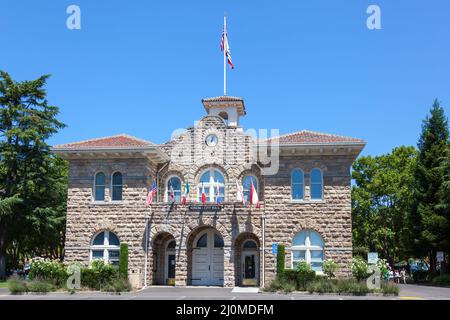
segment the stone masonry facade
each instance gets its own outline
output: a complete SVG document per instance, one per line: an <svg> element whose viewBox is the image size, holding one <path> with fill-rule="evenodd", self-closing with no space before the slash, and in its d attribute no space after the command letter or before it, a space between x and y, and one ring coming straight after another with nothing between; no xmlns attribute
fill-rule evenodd
<svg viewBox="0 0 450 320"><path fill-rule="evenodd" d="M320 235L323 241L323 260L332 259L340 265L338 277L349 276L352 251L350 167L365 145L363 140L306 131L264 140L254 138L238 126L228 126L226 117L208 114L192 127L175 136L167 143L158 145L126 135L122 135L54 146L53 151L68 160L70 165L65 253L65 263L78 262L88 265L92 259L93 239L99 232L106 231L114 233L121 243L127 243L129 248L129 274L134 286L139 287L171 283L177 286L194 285L196 280L194 275L201 271L196 240L207 230L214 230L223 241L223 245L211 254L211 265L223 275L218 277L221 286L230 287L244 285L245 268L257 267L253 285L262 286L273 280L276 274L276 255L272 253L272 243L286 245L286 268L292 268L291 249L293 238L303 230L312 230ZM222 174L224 182L224 198L218 211L191 209L191 205L204 205L199 201L200 179L205 170L216 170ZM238 187L248 174L256 178L259 205L241 204ZM276 145L278 150L276 173L265 174L264 169L268 165L259 161L255 149ZM186 181L190 187L186 205L170 201L168 181L171 177L178 177L184 193ZM292 172L296 168L304 172L304 198L292 201ZM208 108L243 108L243 99L218 96ZM323 196L319 200L311 198L311 171L316 168L321 171ZM118 202L112 199L112 176L120 171L122 196ZM95 201L96 174L100 172L104 174L104 200ZM170 250L175 254L174 279L168 279L170 267L167 258ZM154 181L158 187L151 205L145 205L149 189ZM243 253L247 250L253 250L256 263L249 265ZM213 134L217 139L217 145L208 146L204 139ZM249 239L256 244L254 249L246 249L244 245ZM175 249L169 249L168 244L175 240ZM223 260L216 258L223 254Z"/></svg>

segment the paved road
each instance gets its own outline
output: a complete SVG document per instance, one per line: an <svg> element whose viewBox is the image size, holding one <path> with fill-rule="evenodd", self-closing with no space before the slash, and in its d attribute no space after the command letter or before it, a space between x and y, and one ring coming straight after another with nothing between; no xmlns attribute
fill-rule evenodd
<svg viewBox="0 0 450 320"><path fill-rule="evenodd" d="M32 294L24 295L9 295L6 289L0 289L0 300L73 300L168 300L248 300L442 300L440 299L450 300L450 288L442 288L412 285L400 285L400 294L398 297L390 296L350 296L328 295L312 295L305 293L279 294L267 293L237 293L228 288L200 288L154 287L145 289L138 292L124 293L119 295L104 293L93 293L85 292L73 294L65 293L52 293L44 295L36 295Z"/></svg>

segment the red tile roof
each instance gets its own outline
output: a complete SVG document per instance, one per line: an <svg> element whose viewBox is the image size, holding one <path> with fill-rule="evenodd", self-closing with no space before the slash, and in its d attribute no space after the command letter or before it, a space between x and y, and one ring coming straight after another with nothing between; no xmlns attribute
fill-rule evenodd
<svg viewBox="0 0 450 320"><path fill-rule="evenodd" d="M131 136L124 134L87 140L83 141L65 144L54 146L54 149L85 149L108 148L126 148L155 146L152 142L144 140Z"/></svg>
<svg viewBox="0 0 450 320"><path fill-rule="evenodd" d="M243 103L243 99L238 97L230 96L217 96L219 97L206 98L202 99L202 102L214 102L231 101L242 101Z"/></svg>
<svg viewBox="0 0 450 320"><path fill-rule="evenodd" d="M303 130L298 132L288 134L268 139L265 141L270 142L278 139L279 144L287 145L292 144L311 144L344 143L365 143L365 141L361 139L354 138L343 136L311 131L307 130Z"/></svg>

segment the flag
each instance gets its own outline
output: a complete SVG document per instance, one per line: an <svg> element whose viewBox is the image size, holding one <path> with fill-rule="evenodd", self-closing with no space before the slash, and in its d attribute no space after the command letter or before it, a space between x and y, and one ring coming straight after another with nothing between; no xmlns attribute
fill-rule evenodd
<svg viewBox="0 0 450 320"><path fill-rule="evenodd" d="M216 202L217 204L221 203L220 194L220 185L218 181L216 183Z"/></svg>
<svg viewBox="0 0 450 320"><path fill-rule="evenodd" d="M175 201L175 197L174 190L172 185L170 185L170 202L174 202Z"/></svg>
<svg viewBox="0 0 450 320"><path fill-rule="evenodd" d="M201 199L202 203L206 203L207 201L205 192L203 184L202 183L202 188Z"/></svg>
<svg viewBox="0 0 450 320"><path fill-rule="evenodd" d="M253 183L253 181L251 181L250 198L250 204L255 204L256 206L256 208L258 208L260 207L258 195L257 191Z"/></svg>
<svg viewBox="0 0 450 320"><path fill-rule="evenodd" d="M187 200L187 196L188 196L190 190L189 187L188 181L186 181L185 187L185 191L182 198L182 205L185 205Z"/></svg>
<svg viewBox="0 0 450 320"><path fill-rule="evenodd" d="M239 185L238 181L236 181L237 193L237 199L240 203L241 201L244 206L245 204L245 198L244 198L242 186Z"/></svg>
<svg viewBox="0 0 450 320"><path fill-rule="evenodd" d="M222 53L224 50L227 60L227 61L231 69L234 69L234 66L232 62L231 54L229 45L228 40L228 36L226 28L226 23L225 21L224 26L221 42L221 49Z"/></svg>
<svg viewBox="0 0 450 320"><path fill-rule="evenodd" d="M155 181L153 181L152 185L148 193L148 194L145 205L148 206L153 203L153 199L157 192L157 189Z"/></svg>

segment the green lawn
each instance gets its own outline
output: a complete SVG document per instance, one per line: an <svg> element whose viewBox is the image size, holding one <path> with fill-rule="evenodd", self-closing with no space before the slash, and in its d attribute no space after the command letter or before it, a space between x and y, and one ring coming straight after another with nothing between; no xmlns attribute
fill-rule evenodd
<svg viewBox="0 0 450 320"><path fill-rule="evenodd" d="M0 288L6 288L7 286L7 282L5 281L0 281Z"/></svg>

